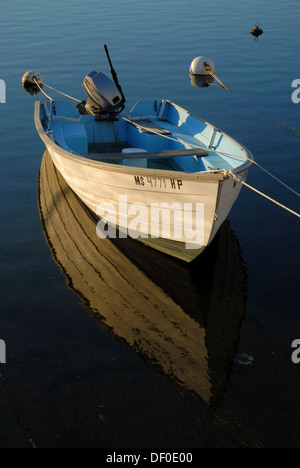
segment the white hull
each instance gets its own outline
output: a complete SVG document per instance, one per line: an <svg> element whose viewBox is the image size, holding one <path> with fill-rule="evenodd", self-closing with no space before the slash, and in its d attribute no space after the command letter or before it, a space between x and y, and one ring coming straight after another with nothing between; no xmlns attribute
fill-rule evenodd
<svg viewBox="0 0 300 468"><path fill-rule="evenodd" d="M70 187L87 206L109 224L116 225L122 237L129 235L156 249L188 262L196 258L203 249L210 244L221 225L226 219L241 190L241 184L237 184L223 172L208 172L190 173L123 166L94 161L67 151L60 147L46 134L40 122L38 102L35 116L37 129L47 148L56 167ZM168 229L160 219L153 217L152 207L157 205L162 208L160 215L164 214L170 221ZM185 206L188 211L189 229L186 230L182 224ZM248 168L243 168L239 176L245 179Z"/></svg>
<svg viewBox="0 0 300 468"><path fill-rule="evenodd" d="M120 214L120 199L127 199L128 206L134 204L146 205L148 212L148 219L144 219L142 236L141 240L147 244L170 253L170 243L166 241L164 249L160 239L165 239L182 244L182 248L188 252L182 252L179 244L175 256L193 258L198 255L199 251L209 245L221 225L227 217L241 189L241 184L233 187L234 183L230 178L226 180L218 174L196 179L190 178L185 174L167 174L163 176L154 171L145 173L140 169L123 172L109 170L73 158L67 158L49 145L47 148L55 165L70 187L89 208L97 215L99 206L108 203L114 206L115 212L102 216L106 221L114 224L115 220L114 213ZM193 233L196 226L196 218L195 201L204 205L204 230L201 234L202 245L198 244L196 236L192 239L185 236L183 231L181 239L174 238L174 222L170 230L170 237L164 237L163 226L159 226L159 240L151 237L153 226L151 222L151 205L158 203L161 207L165 203L171 206L175 203L179 203L181 207L188 203L193 203ZM138 213L132 215L128 214L127 219L117 218L117 226L120 231L126 234L130 226L134 226ZM144 186L136 184L136 180L143 180ZM191 247L194 242L195 250ZM180 191L178 187L178 181L180 185ZM131 231L131 237L135 236ZM140 236L137 231L136 237Z"/></svg>

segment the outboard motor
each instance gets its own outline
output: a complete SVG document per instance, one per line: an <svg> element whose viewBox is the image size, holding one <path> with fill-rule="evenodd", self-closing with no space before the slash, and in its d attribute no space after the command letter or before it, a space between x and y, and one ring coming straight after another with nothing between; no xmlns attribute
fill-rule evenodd
<svg viewBox="0 0 300 468"><path fill-rule="evenodd" d="M90 114L95 115L100 118L103 118L104 116L113 118L125 108L125 103L126 101L120 85L117 78L117 75L111 63L108 51L105 44L105 50L111 67L111 71L114 83L105 75L102 73L95 71L86 76L83 82L83 87L88 97L88 101L83 101L77 106L80 113L83 114Z"/></svg>

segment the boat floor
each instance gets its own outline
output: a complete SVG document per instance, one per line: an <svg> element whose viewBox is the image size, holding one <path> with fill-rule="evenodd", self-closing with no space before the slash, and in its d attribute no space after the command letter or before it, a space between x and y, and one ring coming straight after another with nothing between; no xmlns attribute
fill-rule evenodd
<svg viewBox="0 0 300 468"><path fill-rule="evenodd" d="M230 159L215 152L220 145L222 134L213 139L214 146L210 146L212 136L206 135L199 139L187 132L183 123L178 126L166 120L162 120L149 116L139 117L128 115L128 127L145 135L142 145L134 142L134 137L127 142L88 144L87 154L83 154L77 145L77 140L83 140L86 135L84 128L91 120L84 121L84 117L76 122L69 122L66 113L65 107L60 108L57 102L57 119L51 122L51 129L58 145L64 147L60 142L64 142L70 147L71 151L89 159L127 166L176 171L180 172L193 173L214 170L232 170L240 165L241 160ZM124 158L117 157L113 158L112 153L122 153L123 148L138 147L146 149L149 143L148 152L174 151L183 150L200 147L207 149L207 153L200 154L194 159L193 154L189 157L183 158L178 154L164 155L165 159L159 158L142 156L134 161L132 156L124 153ZM76 143L73 148L68 144L73 136ZM64 134L69 126L73 129ZM155 135L152 142L151 135ZM142 139L136 138L140 143ZM105 157L108 152L110 157ZM79 131L82 127L82 135ZM63 137L67 135L67 140ZM214 132L214 126L211 131ZM161 140L157 140L160 136Z"/></svg>
<svg viewBox="0 0 300 468"><path fill-rule="evenodd" d="M98 147L98 151L94 151L82 156L95 161L99 161L113 164L118 165L124 165L124 160L128 161L133 160L138 158L129 158L130 154L122 154L122 159L118 156L120 153L120 147L113 147L109 148L105 144L105 151L99 151L99 145ZM183 168L170 156L162 158L157 157L153 157L148 159L148 153L143 153L145 154L144 159L147 159L147 169L164 170L170 170L178 172L182 172ZM130 147L126 144L123 149Z"/></svg>
<svg viewBox="0 0 300 468"><path fill-rule="evenodd" d="M174 171L192 173L210 170L217 170L221 169L230 170L234 167L220 155L209 149L197 151L197 147L207 148L207 143L202 142L193 136L166 120L161 120L157 121L150 118L142 119L130 123L143 133L164 135L175 140L174 144L170 139L170 151L174 151L174 155L170 153L167 159L156 158L150 155L147 163L147 168L152 169L170 170ZM125 142L121 143L109 145L105 144L89 145L89 154L84 156L94 160L108 162L119 165L122 165L122 159L118 158L114 159L112 155L107 158L105 153L121 153L123 149L129 148L133 146ZM190 156L197 155L199 158L191 164L185 165L173 159L181 155L177 153L178 148L175 141L185 144L187 148L195 148L194 152L190 149ZM127 154L123 157L127 161L135 158ZM187 156L184 149L182 149L182 156ZM129 165L134 166L134 161ZM140 167L137 161L136 167ZM146 155L141 157L146 158ZM139 157L135 156L138 160Z"/></svg>

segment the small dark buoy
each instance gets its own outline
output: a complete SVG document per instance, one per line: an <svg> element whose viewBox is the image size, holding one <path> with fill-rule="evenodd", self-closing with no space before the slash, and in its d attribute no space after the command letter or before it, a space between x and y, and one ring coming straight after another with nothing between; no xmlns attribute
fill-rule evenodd
<svg viewBox="0 0 300 468"><path fill-rule="evenodd" d="M259 23L256 23L255 27L254 28L250 30L250 32L257 40L259 36L263 34L263 30L259 27Z"/></svg>

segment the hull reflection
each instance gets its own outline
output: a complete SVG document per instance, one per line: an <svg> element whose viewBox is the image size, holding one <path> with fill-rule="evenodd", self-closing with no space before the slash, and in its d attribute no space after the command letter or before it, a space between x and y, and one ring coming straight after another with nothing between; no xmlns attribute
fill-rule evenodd
<svg viewBox="0 0 300 468"><path fill-rule="evenodd" d="M221 399L229 383L229 374L239 340L240 330L246 307L245 272L238 243L228 223L224 224L212 244L194 264L186 265L130 239L102 240L96 236L96 220L93 215L72 191L54 166L49 154L45 151L39 176L39 209L44 234L53 257L66 279L67 285L80 296L83 306L98 322L100 326L117 339L124 342L166 375L173 379L179 386L200 397L208 404L216 403Z"/></svg>

